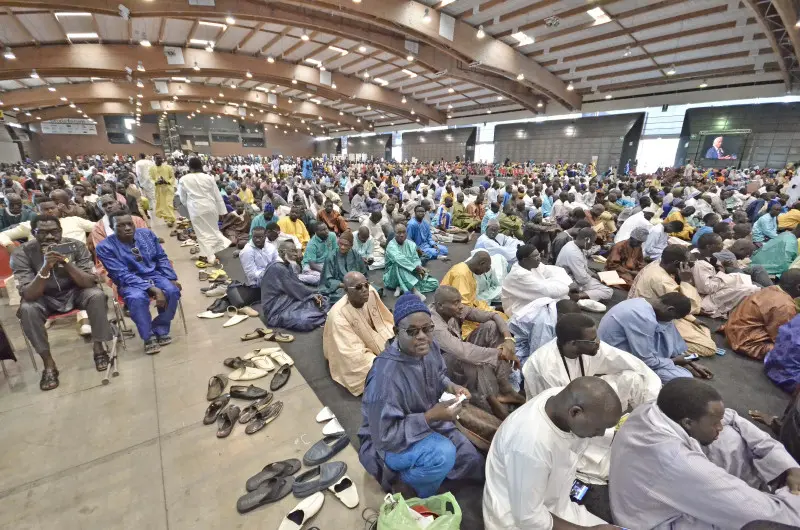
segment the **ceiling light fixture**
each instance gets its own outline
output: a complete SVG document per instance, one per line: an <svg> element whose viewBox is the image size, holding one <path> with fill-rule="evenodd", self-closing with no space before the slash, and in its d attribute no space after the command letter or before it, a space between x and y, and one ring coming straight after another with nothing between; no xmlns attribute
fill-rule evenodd
<svg viewBox="0 0 800 530"><path fill-rule="evenodd" d="M17 58L10 47L5 47L4 50L3 54L4 58L8 59L9 60L13 60Z"/></svg>
<svg viewBox="0 0 800 530"><path fill-rule="evenodd" d="M448 93L452 93L451 94L455 92L455 90L451 87L449 88L448 89Z"/></svg>
<svg viewBox="0 0 800 530"><path fill-rule="evenodd" d="M145 69L143 65L142 61L138 61L137 67L137 71L141 72L145 72Z"/></svg>
<svg viewBox="0 0 800 530"><path fill-rule="evenodd" d="M370 76L369 72L365 70L363 76L366 79L368 79Z"/></svg>
<svg viewBox="0 0 800 530"><path fill-rule="evenodd" d="M246 72L246 77L248 78L252 78L253 76L251 72L249 71Z"/></svg>
<svg viewBox="0 0 800 530"><path fill-rule="evenodd" d="M237 22L236 21L231 15L227 16L225 20L228 25L233 25Z"/></svg>
<svg viewBox="0 0 800 530"><path fill-rule="evenodd" d="M49 86L48 89L48 91L52 92L56 92L56 88L52 86Z"/></svg>
<svg viewBox="0 0 800 530"><path fill-rule="evenodd" d="M68 101L67 100L67 98L62 96L61 98L60 96L60 100L64 102Z"/></svg>
<svg viewBox="0 0 800 530"><path fill-rule="evenodd" d="M423 14L422 21L427 24L428 23L431 21L430 11L429 8L426 7Z"/></svg>
<svg viewBox="0 0 800 530"><path fill-rule="evenodd" d="M358 49L359 53L366 53L367 49L365 45L364 47L363 43L362 45L360 45Z"/></svg>
<svg viewBox="0 0 800 530"><path fill-rule="evenodd" d="M543 107L543 103L540 99L537 103L537 107L539 108Z"/></svg>
<svg viewBox="0 0 800 530"><path fill-rule="evenodd" d="M574 90L574 86L571 80L567 87L567 91L572 91Z"/></svg>
<svg viewBox="0 0 800 530"><path fill-rule="evenodd" d="M338 53L340 53L341 56L345 56L349 54L349 51L338 47L336 46L332 46L332 45L328 47L329 49Z"/></svg>
<svg viewBox="0 0 800 530"><path fill-rule="evenodd" d="M486 35L483 25L479 25L478 28L477 33L476 35L478 39L483 39Z"/></svg>
<svg viewBox="0 0 800 530"><path fill-rule="evenodd" d="M524 79L524 75L523 73L519 73L516 79L519 81L525 80Z"/></svg>
<svg viewBox="0 0 800 530"><path fill-rule="evenodd" d="M297 83L297 82L296 78L293 77L291 81L291 83L296 85Z"/></svg>
<svg viewBox="0 0 800 530"><path fill-rule="evenodd" d="M491 109L488 109L486 112L486 114L490 114L492 113Z"/></svg>
<svg viewBox="0 0 800 530"><path fill-rule="evenodd" d="M535 43L535 38L530 36L523 32L517 31L518 32L512 33L511 37L518 41L518 46L520 47L529 45Z"/></svg>
<svg viewBox="0 0 800 530"><path fill-rule="evenodd" d="M300 38L304 41L309 41L310 38L308 34L307 35L307 30L303 29L303 32Z"/></svg>
<svg viewBox="0 0 800 530"><path fill-rule="evenodd" d="M674 64L666 71L666 75L671 76L675 74L676 72L676 70Z"/></svg>
<svg viewBox="0 0 800 530"><path fill-rule="evenodd" d="M214 50L214 44L210 42L209 43L205 48L205 51L209 53L212 53Z"/></svg>
<svg viewBox="0 0 800 530"><path fill-rule="evenodd" d="M411 78L414 78L418 76L418 74L412 71L405 69L400 70Z"/></svg>
<svg viewBox="0 0 800 530"><path fill-rule="evenodd" d="M385 80L381 78L376 77L374 80L375 82L380 84L385 87L386 86L389 84L389 81Z"/></svg>
<svg viewBox="0 0 800 530"><path fill-rule="evenodd" d="M228 28L227 27L226 24L214 22L203 21L199 21L198 24L200 25L212 27L216 27L224 30Z"/></svg>
<svg viewBox="0 0 800 530"><path fill-rule="evenodd" d="M139 88L143 88L144 86L143 82L141 80L137 80L136 86Z"/></svg>
<svg viewBox="0 0 800 530"><path fill-rule="evenodd" d="M625 50L623 53L623 57L627 57L631 56L632 53L630 45L629 45L627 46L626 46Z"/></svg>
<svg viewBox="0 0 800 530"><path fill-rule="evenodd" d="M54 14L56 18L75 17L90 17L93 15L88 12L56 12Z"/></svg>
<svg viewBox="0 0 800 530"><path fill-rule="evenodd" d="M149 40L145 39L144 39L140 41L140 45L144 47L151 47L151 44Z"/></svg>
<svg viewBox="0 0 800 530"><path fill-rule="evenodd" d="M335 90L336 88L337 90L337 86L335 82L331 84L331 88Z"/></svg>
<svg viewBox="0 0 800 530"><path fill-rule="evenodd" d="M596 7L587 11L587 12L594 20L594 25L599 25L607 23L611 21L610 16L600 7Z"/></svg>
<svg viewBox="0 0 800 530"><path fill-rule="evenodd" d="M405 104L406 102L407 104L407 100L405 96L403 96L401 100L401 103Z"/></svg>
<svg viewBox="0 0 800 530"><path fill-rule="evenodd" d="M605 97L606 100L608 100L612 99L613 95L611 94L606 94Z"/></svg>
<svg viewBox="0 0 800 530"><path fill-rule="evenodd" d="M318 66L322 64L321 61L311 58L306 58L305 61L306 62L313 65Z"/></svg>
<svg viewBox="0 0 800 530"><path fill-rule="evenodd" d="M410 54L408 56L407 54L406 60L409 62L413 62L415 58L414 55Z"/></svg>
<svg viewBox="0 0 800 530"><path fill-rule="evenodd" d="M706 88L708 85L706 81L707 80L702 80L699 86L699 88Z"/></svg>
<svg viewBox="0 0 800 530"><path fill-rule="evenodd" d="M193 70L198 71L200 71L200 68L196 60L194 63Z"/></svg>
<svg viewBox="0 0 800 530"><path fill-rule="evenodd" d="M79 32L75 33L67 33L66 36L69 40L88 40L99 39L99 35L94 32Z"/></svg>
<svg viewBox="0 0 800 530"><path fill-rule="evenodd" d="M18 107L13 107L14 112L15 111L19 111L21 109ZM74 105L72 105L70 106L74 108Z"/></svg>
<svg viewBox="0 0 800 530"><path fill-rule="evenodd" d="M273 64L275 61L274 57L271 55L270 54L267 58L267 62L271 64Z"/></svg>
<svg viewBox="0 0 800 530"><path fill-rule="evenodd" d="M142 98L144 97L143 94L139 93L138 95L137 93L137 98Z"/></svg>

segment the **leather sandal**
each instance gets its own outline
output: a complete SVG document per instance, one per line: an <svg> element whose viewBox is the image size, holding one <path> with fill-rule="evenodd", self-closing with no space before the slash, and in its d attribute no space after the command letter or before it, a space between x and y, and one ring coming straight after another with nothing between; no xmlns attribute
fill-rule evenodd
<svg viewBox="0 0 800 530"><path fill-rule="evenodd" d="M203 421L203 425L209 425L215 422L220 413L228 404L230 400L230 394L223 394L215 399L207 408Z"/></svg>
<svg viewBox="0 0 800 530"><path fill-rule="evenodd" d="M101 352L103 353L94 354L93 358L94 358L95 365L98 372L102 372L106 370L110 361L109 356L107 352Z"/></svg>
<svg viewBox="0 0 800 530"><path fill-rule="evenodd" d="M58 370L55 368L44 368L41 375L40 384L40 390L44 391L53 390L59 386L59 382L58 378L59 374Z"/></svg>
<svg viewBox="0 0 800 530"><path fill-rule="evenodd" d="M247 480L246 485L247 491L253 491L259 488L265 482L270 479L285 477L293 475L299 471L301 467L301 462L297 459L288 459L286 460L271 463L266 466L258 473Z"/></svg>
<svg viewBox="0 0 800 530"><path fill-rule="evenodd" d="M217 425L218 429L216 435L219 438L224 438L230 435L233 428L236 423L240 413L240 408L235 405L230 405L221 411L217 417Z"/></svg>

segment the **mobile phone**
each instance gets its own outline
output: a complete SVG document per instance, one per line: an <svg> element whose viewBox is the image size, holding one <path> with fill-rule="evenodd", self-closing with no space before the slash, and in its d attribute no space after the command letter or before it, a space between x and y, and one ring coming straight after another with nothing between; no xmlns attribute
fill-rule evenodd
<svg viewBox="0 0 800 530"><path fill-rule="evenodd" d="M570 500L578 504L582 504L588 492L589 492L590 486L577 479L575 479L571 488L570 493Z"/></svg>
<svg viewBox="0 0 800 530"><path fill-rule="evenodd" d="M56 252L64 256L70 256L78 251L78 246L76 242L66 241L67 242L62 242L49 246L47 249L48 252Z"/></svg>
<svg viewBox="0 0 800 530"><path fill-rule="evenodd" d="M698 359L699 357L699 355L695 353L692 354L686 355L684 357L685 362L686 361L693 361Z"/></svg>

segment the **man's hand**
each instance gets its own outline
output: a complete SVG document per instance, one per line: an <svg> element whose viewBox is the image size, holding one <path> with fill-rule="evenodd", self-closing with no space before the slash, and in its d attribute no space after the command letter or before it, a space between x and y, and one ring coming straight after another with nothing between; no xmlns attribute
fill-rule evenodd
<svg viewBox="0 0 800 530"><path fill-rule="evenodd" d="M702 365L695 362L690 362L685 366L692 374L695 377L703 379L713 379L713 373L708 369Z"/></svg>
<svg viewBox="0 0 800 530"><path fill-rule="evenodd" d="M800 495L800 468L792 468L787 471L786 478L786 485L791 493L795 495Z"/></svg>
<svg viewBox="0 0 800 530"><path fill-rule="evenodd" d="M171 283L180 291L182 291L182 285L176 280L172 280Z"/></svg>
<svg viewBox="0 0 800 530"><path fill-rule="evenodd" d="M471 393L464 387L453 383L446 390L452 394L457 396L461 395L465 395L467 399L471 399Z"/></svg>
<svg viewBox="0 0 800 530"><path fill-rule="evenodd" d="M694 279L691 270L680 270L678 273L678 277L681 282L685 282L693 285Z"/></svg>
<svg viewBox="0 0 800 530"><path fill-rule="evenodd" d="M427 423L430 424L436 421L447 421L454 422L463 406L459 403L451 409L450 406L456 404L458 400L448 400L450 401L440 402L435 405L424 414Z"/></svg>
<svg viewBox="0 0 800 530"><path fill-rule="evenodd" d="M426 269L421 266L417 266L415 269L415 271L419 276L423 276L427 273Z"/></svg>
<svg viewBox="0 0 800 530"><path fill-rule="evenodd" d="M512 362L515 368L520 369L520 362L518 358L515 353L514 344L511 340L506 340L499 348L499 359Z"/></svg>
<svg viewBox="0 0 800 530"><path fill-rule="evenodd" d="M316 294L312 296L316 304L320 307L322 307L323 303L323 299L321 295L320 294Z"/></svg>
<svg viewBox="0 0 800 530"><path fill-rule="evenodd" d="M49 273L57 264L62 263L66 263L67 258L58 252L48 251L44 256L44 262L40 271L44 274Z"/></svg>
<svg viewBox="0 0 800 530"><path fill-rule="evenodd" d="M156 307L162 309L166 308L167 304L167 300L162 290L157 287L153 286L148 289L148 293L155 298Z"/></svg>
<svg viewBox="0 0 800 530"><path fill-rule="evenodd" d="M422 257L423 256L423 252L418 248L417 247L416 251L419 257Z"/></svg>

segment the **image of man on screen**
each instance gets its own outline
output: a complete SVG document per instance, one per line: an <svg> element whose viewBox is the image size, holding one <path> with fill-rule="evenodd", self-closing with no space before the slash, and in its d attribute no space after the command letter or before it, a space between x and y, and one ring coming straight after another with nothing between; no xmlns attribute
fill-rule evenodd
<svg viewBox="0 0 800 530"><path fill-rule="evenodd" d="M708 150L705 156L706 159L731 159L732 157L728 155L725 155L723 149L722 150L723 137L716 137L713 142L713 144Z"/></svg>

